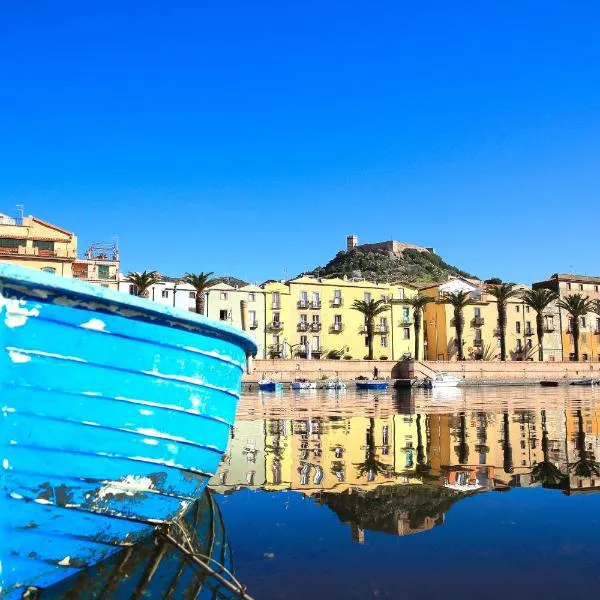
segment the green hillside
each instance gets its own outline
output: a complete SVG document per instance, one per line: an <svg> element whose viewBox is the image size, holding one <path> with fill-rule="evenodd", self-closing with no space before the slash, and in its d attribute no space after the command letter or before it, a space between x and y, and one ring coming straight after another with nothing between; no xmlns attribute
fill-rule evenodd
<svg viewBox="0 0 600 600"><path fill-rule="evenodd" d="M360 277L370 280L379 281L404 281L412 283L425 283L444 279L451 275L456 276L475 277L469 273L447 263L438 255L428 252L422 252L412 249L407 249L399 256L383 250L362 250L358 247L352 250L340 252L324 266L316 268L306 274L318 277L331 277L335 276Z"/></svg>

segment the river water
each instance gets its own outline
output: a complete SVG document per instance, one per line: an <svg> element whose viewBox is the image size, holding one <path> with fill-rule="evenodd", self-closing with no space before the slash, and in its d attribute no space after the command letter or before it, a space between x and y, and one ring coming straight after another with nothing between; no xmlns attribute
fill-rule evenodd
<svg viewBox="0 0 600 600"><path fill-rule="evenodd" d="M281 395L249 393L242 397L229 448L210 487L223 515L236 573L254 598L506 598L555 598L596 597L600 588L600 470L600 395L594 389L515 387L377 393L337 392L285 392Z"/></svg>

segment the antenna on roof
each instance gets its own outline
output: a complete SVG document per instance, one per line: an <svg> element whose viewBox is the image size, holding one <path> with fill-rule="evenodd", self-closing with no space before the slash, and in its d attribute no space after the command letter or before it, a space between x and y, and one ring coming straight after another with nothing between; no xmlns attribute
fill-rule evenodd
<svg viewBox="0 0 600 600"><path fill-rule="evenodd" d="M20 213L20 217L21 221L23 220L24 216L24 205L22 204L17 204L16 207L18 213Z"/></svg>

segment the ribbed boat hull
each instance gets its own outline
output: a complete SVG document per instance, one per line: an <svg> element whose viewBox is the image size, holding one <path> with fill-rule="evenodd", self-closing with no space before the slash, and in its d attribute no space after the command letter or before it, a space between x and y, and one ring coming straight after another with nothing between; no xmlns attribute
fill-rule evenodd
<svg viewBox="0 0 600 600"><path fill-rule="evenodd" d="M0 268L0 376L2 492L0 496L2 593L19 598L24 586L46 587L80 569L98 562L123 545L133 544L152 531L153 526L179 518L202 491L225 449L236 409L246 352L252 352L252 343L228 328L219 328L204 319L154 307L149 302L74 283L57 285L59 278L23 276L19 270Z"/></svg>

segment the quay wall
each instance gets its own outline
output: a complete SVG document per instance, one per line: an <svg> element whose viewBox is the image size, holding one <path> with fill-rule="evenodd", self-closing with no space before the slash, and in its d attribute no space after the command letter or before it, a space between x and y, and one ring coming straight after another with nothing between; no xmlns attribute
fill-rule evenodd
<svg viewBox="0 0 600 600"><path fill-rule="evenodd" d="M249 373L244 375L244 383L256 382L264 376L283 382L291 381L295 378L304 378L315 381L330 377L338 377L344 380L352 380L359 376L372 377L374 366L378 369L380 378L401 379L423 379L437 372L445 372L456 376L463 380L465 384L497 384L536 383L543 380L567 381L589 377L600 379L600 362L576 362L492 361L401 361L333 360L325 359L317 360L295 359L254 359Z"/></svg>

